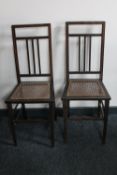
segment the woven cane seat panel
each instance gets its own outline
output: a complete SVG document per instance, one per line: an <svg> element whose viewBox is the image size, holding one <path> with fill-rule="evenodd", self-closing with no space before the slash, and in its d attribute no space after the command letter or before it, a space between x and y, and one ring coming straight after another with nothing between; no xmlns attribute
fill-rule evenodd
<svg viewBox="0 0 117 175"><path fill-rule="evenodd" d="M47 83L43 82L45 83L26 83L28 82L24 83L19 84L19 85L15 90L12 95L10 99L13 100L32 100L45 99L49 99L50 97L50 86L48 82Z"/></svg>
<svg viewBox="0 0 117 175"><path fill-rule="evenodd" d="M105 98L107 97L107 94L104 88L103 87L102 83L98 80L70 80L67 92L67 96L72 97L70 96L79 97L94 97L92 98L96 97Z"/></svg>

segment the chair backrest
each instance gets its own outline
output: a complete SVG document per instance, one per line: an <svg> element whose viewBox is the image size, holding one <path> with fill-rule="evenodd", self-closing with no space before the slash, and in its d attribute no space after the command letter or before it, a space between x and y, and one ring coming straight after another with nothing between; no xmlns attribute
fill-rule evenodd
<svg viewBox="0 0 117 175"><path fill-rule="evenodd" d="M43 24L32 24L16 25L12 25L12 34L13 42L14 54L16 66L16 70L18 83L22 82L22 78L37 77L47 77L53 82L52 60L52 53L51 34L51 24L49 23L45 23ZM49 71L45 70L43 73L42 66L43 64L44 69L49 69L47 70ZM46 56L47 58L48 59L44 60Z"/></svg>
<svg viewBox="0 0 117 175"><path fill-rule="evenodd" d="M66 22L66 73L67 83L71 75L88 74L93 74L98 75L99 79L102 80L103 76L103 67L104 53L104 49L105 29L105 22L103 21L77 21L73 22ZM75 63L75 71L74 68L70 68L71 64L72 64ZM70 58L72 58L71 62L70 63ZM75 49L72 48L76 47L75 48ZM98 66L96 65L99 64ZM74 58L75 56L75 60Z"/></svg>

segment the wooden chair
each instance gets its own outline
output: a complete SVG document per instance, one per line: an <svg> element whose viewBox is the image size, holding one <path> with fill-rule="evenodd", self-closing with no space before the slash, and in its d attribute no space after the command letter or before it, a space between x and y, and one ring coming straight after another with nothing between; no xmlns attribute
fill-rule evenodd
<svg viewBox="0 0 117 175"><path fill-rule="evenodd" d="M70 101L75 101L77 100L82 101L86 100L87 101L97 101L98 103L97 113L96 117L92 116L87 116L77 117L73 120L77 121L82 120L102 120L104 123L102 138L102 143L105 143L107 130L107 125L108 115L110 96L105 87L102 81L103 75L103 71L104 49L105 27L105 22L101 21L80 21L78 22L66 22L66 83L62 98L63 102L64 127L64 139L65 143L67 142L68 132L68 119L73 119L69 117L69 105ZM70 65L74 63L75 63L75 67L74 67ZM72 58L71 62L70 63L70 58ZM74 59L76 59L76 63L75 61ZM97 45L97 50L96 48ZM76 52L76 57L75 55Z"/></svg>
<svg viewBox="0 0 117 175"><path fill-rule="evenodd" d="M8 108L9 114L10 126L13 139L15 145L17 144L16 137L15 128L15 124L21 122L44 122L44 121L48 122L51 129L50 130L50 135L52 147L54 144L54 123L55 107L55 103L53 83L52 57L51 34L51 24L47 23L44 24L32 24L16 25L12 25L12 33L14 53L16 68L17 78L18 82L16 86L13 90L9 97L6 99L6 103ZM33 103L39 104L37 103L48 104L49 106L49 111L48 120L42 119L43 118L35 119L31 119L27 116L26 115L25 104L35 104ZM18 105L22 106L23 114L23 118L19 117L18 119L17 111L19 111ZM42 64L43 59L46 59L42 57L45 56L47 60ZM43 64L43 69L47 68L49 70L42 70L42 66Z"/></svg>

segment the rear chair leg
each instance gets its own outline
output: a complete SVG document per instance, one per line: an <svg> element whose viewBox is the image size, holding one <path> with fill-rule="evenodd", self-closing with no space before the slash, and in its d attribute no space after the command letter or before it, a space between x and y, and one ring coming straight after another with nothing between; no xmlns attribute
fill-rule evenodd
<svg viewBox="0 0 117 175"><path fill-rule="evenodd" d="M53 105L54 105L53 107L54 109L54 120L57 121L57 112L55 107L55 103L55 101Z"/></svg>
<svg viewBox="0 0 117 175"><path fill-rule="evenodd" d="M98 117L100 117L100 112L101 108L100 110L101 106L101 101L99 99L98 104Z"/></svg>
<svg viewBox="0 0 117 175"><path fill-rule="evenodd" d="M105 144L106 142L107 128L108 117L109 105L109 100L105 100L105 104L104 115L104 123L103 132L102 143Z"/></svg>
<svg viewBox="0 0 117 175"><path fill-rule="evenodd" d="M67 136L68 138L67 134L68 136L67 131L67 127L68 113L68 104L67 100L63 100L63 110L64 124L64 143L67 143Z"/></svg>
<svg viewBox="0 0 117 175"><path fill-rule="evenodd" d="M27 119L27 115L25 107L25 105L26 104L22 103L22 107L23 117L25 119Z"/></svg>
<svg viewBox="0 0 117 175"><path fill-rule="evenodd" d="M53 147L55 143L54 136L54 122L55 108L55 104L56 103L52 102L49 104L50 106L49 105L50 109L50 113L49 117L50 127L50 133L51 143L52 147Z"/></svg>
<svg viewBox="0 0 117 175"><path fill-rule="evenodd" d="M67 101L67 115L69 119L70 115L70 111L69 109L70 103L70 101Z"/></svg>

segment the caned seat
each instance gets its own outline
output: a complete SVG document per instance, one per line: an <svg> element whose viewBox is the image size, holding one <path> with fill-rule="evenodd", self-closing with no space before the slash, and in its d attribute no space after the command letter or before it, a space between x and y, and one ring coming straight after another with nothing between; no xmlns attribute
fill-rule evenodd
<svg viewBox="0 0 117 175"><path fill-rule="evenodd" d="M110 97L106 89L105 88L104 84L99 80L85 79L80 80L82 79L78 80L70 80L69 83L67 90L67 97L71 99L72 98L76 98L80 100L81 99L109 99Z"/></svg>
<svg viewBox="0 0 117 175"><path fill-rule="evenodd" d="M38 81L38 83L32 82L23 82L21 83L16 87L14 91L11 95L7 101L18 102L24 102L22 101L29 102L36 101L36 102L41 100L43 101L47 101L51 100L50 95L50 83L48 82L43 82L39 83Z"/></svg>
<svg viewBox="0 0 117 175"><path fill-rule="evenodd" d="M64 140L65 144L67 142L68 134L68 119L77 121L82 120L102 120L104 123L103 131L102 136L102 143L105 143L106 139L107 127L109 104L111 98L104 84L103 83L103 70L104 50L105 28L105 22L103 21L73 21L69 22L66 22L66 82L62 98L63 104L64 126ZM77 101L75 100L84 101L82 100L91 101L97 101L98 105L96 117L92 116L81 116L74 119L70 114L69 110L70 106L70 101Z"/></svg>
<svg viewBox="0 0 117 175"><path fill-rule="evenodd" d="M17 79L17 83L11 94L7 97L6 102L8 108L9 114L10 127L13 139L15 145L17 144L15 128L17 122L18 123L24 122L25 123L38 122L47 122L50 128L50 133L51 145L54 146L54 126L55 106L55 102L53 82L53 71L52 64L51 29L51 24L49 23L46 23L42 24L30 24L16 25L12 25L12 34L14 54L15 60ZM35 104L39 106L38 104L42 104L46 103L49 107L48 113L47 120L45 121L45 118L36 118L27 116L25 105L28 104ZM17 115L21 108L22 112L22 116Z"/></svg>

